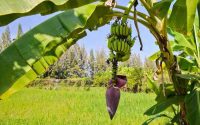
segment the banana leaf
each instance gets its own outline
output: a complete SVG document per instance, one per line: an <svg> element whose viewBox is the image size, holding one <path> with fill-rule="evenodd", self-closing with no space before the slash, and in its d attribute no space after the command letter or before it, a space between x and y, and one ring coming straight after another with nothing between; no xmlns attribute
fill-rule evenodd
<svg viewBox="0 0 200 125"><path fill-rule="evenodd" d="M146 111L145 112L144 114L150 116L150 115L154 115L159 113L163 111L173 104L178 104L179 102L184 100L184 97L182 96L173 96L175 97L168 98L165 100L159 102L151 107Z"/></svg>
<svg viewBox="0 0 200 125"><path fill-rule="evenodd" d="M91 4L83 6L79 8L68 10L62 13L57 15L37 26L33 29L28 32L13 43L6 49L0 54L0 99L4 99L10 95L26 85L47 70L49 66L53 64L65 51L79 39L86 36L85 29L92 29L97 28L104 25L109 22L111 18L105 15L113 12L107 7L103 6L102 1L98 4Z"/></svg>
<svg viewBox="0 0 200 125"><path fill-rule="evenodd" d="M170 6L173 1L174 0L164 0L154 3L152 8L151 9L155 15L161 19L162 19L167 16Z"/></svg>
<svg viewBox="0 0 200 125"><path fill-rule="evenodd" d="M191 33L193 26L194 21L197 9L198 0L177 0L174 5L172 11L172 12L168 21L169 27L178 32L180 32L187 35L191 35Z"/></svg>
<svg viewBox="0 0 200 125"><path fill-rule="evenodd" d="M190 125L198 125L200 122L200 118L199 120L200 114L200 90L196 89L191 92L191 93L186 96L185 101L186 108L187 114L186 116L188 121Z"/></svg>
<svg viewBox="0 0 200 125"><path fill-rule="evenodd" d="M41 14L43 15L50 14L57 11L62 11L78 7L98 1L106 1L104 0L19 0L1 0L0 3L0 26L1 26L5 25L18 18L24 16L32 15L37 14Z"/></svg>

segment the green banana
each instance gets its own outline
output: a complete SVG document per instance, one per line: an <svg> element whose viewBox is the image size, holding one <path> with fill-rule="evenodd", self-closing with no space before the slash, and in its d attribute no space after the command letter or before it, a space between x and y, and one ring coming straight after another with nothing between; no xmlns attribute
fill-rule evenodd
<svg viewBox="0 0 200 125"><path fill-rule="evenodd" d="M115 26L113 24L111 27L111 34L115 34Z"/></svg>
<svg viewBox="0 0 200 125"><path fill-rule="evenodd" d="M117 51L118 47L118 39L113 42L114 44L114 49L112 50Z"/></svg>
<svg viewBox="0 0 200 125"><path fill-rule="evenodd" d="M109 55L109 60L113 60L113 59L115 56L113 52L111 51Z"/></svg>
<svg viewBox="0 0 200 125"><path fill-rule="evenodd" d="M126 24L127 29L126 27L126 36L130 35L129 34L129 29L130 29Z"/></svg>
<svg viewBox="0 0 200 125"><path fill-rule="evenodd" d="M131 52L130 51L130 47L127 43L127 49L125 53Z"/></svg>
<svg viewBox="0 0 200 125"><path fill-rule="evenodd" d="M120 36L120 31L121 33L120 29L121 31L121 27L122 26L118 25L118 31L119 29L118 36Z"/></svg>
<svg viewBox="0 0 200 125"><path fill-rule="evenodd" d="M122 36L124 36L124 27L125 26L121 25L121 30L122 28L121 35Z"/></svg>
<svg viewBox="0 0 200 125"><path fill-rule="evenodd" d="M123 25L120 25L120 36L124 35L123 34Z"/></svg>
<svg viewBox="0 0 200 125"><path fill-rule="evenodd" d="M108 39L107 42L107 47L110 49L112 49L112 46L111 39Z"/></svg>
<svg viewBox="0 0 200 125"><path fill-rule="evenodd" d="M127 34L131 35L132 34L132 30L133 29L129 28L129 33Z"/></svg>
<svg viewBox="0 0 200 125"><path fill-rule="evenodd" d="M128 46L127 42L124 41L124 48L123 52L126 53L128 48Z"/></svg>
<svg viewBox="0 0 200 125"><path fill-rule="evenodd" d="M121 61L123 62L128 60L129 59L131 54L130 53L128 54L124 55L126 56L121 57Z"/></svg>
<svg viewBox="0 0 200 125"><path fill-rule="evenodd" d="M133 39L131 40L129 45L131 46L129 47L133 47L133 46L135 42L135 40Z"/></svg>
<svg viewBox="0 0 200 125"><path fill-rule="evenodd" d="M119 61L121 61L121 59L124 55L125 54L117 53L116 55L116 59Z"/></svg>
<svg viewBox="0 0 200 125"><path fill-rule="evenodd" d="M121 44L121 52L125 51L124 50L124 41L122 39Z"/></svg>
<svg viewBox="0 0 200 125"><path fill-rule="evenodd" d="M121 52L122 47L122 43L120 39L118 42L118 52Z"/></svg>
<svg viewBox="0 0 200 125"><path fill-rule="evenodd" d="M115 36L113 36L110 38L112 42L113 41L115 40Z"/></svg>
<svg viewBox="0 0 200 125"><path fill-rule="evenodd" d="M127 41L131 41L131 35L128 35L127 40Z"/></svg>
<svg viewBox="0 0 200 125"><path fill-rule="evenodd" d="M120 25L116 26L115 31L117 36L118 35L120 34L120 26L118 26Z"/></svg>
<svg viewBox="0 0 200 125"><path fill-rule="evenodd" d="M111 47L112 49L110 50L114 51L114 42L116 41L112 41L111 43Z"/></svg>

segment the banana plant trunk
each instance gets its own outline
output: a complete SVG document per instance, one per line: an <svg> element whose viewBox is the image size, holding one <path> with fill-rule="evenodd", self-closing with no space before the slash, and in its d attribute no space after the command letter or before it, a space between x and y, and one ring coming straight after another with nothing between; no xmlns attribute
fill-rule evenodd
<svg viewBox="0 0 200 125"><path fill-rule="evenodd" d="M178 65L177 61L176 56L174 56L171 49L170 44L167 38L167 36L161 37L163 36L160 36L158 44L159 44L160 51L161 51L163 56L163 60L165 63L168 71L169 77L173 84L175 89L176 95L182 96L180 95L186 95L187 93L186 87L188 82L184 79L177 77L176 74L181 74L181 72ZM180 117L181 117L179 121L180 125L189 125L186 118L186 110L184 101L179 103L180 109Z"/></svg>

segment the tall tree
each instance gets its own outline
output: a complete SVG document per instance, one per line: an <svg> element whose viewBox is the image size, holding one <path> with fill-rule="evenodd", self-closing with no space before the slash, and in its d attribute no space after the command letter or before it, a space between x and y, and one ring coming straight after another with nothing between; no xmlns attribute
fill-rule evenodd
<svg viewBox="0 0 200 125"><path fill-rule="evenodd" d="M155 64L155 63L147 58L145 58L144 63L144 67L147 72L151 72L155 70L156 69Z"/></svg>
<svg viewBox="0 0 200 125"><path fill-rule="evenodd" d="M87 53L84 45L80 46L77 44L73 47L75 47L76 59L78 63L78 67L77 68L79 69L79 73L78 71L77 74L79 77L85 77L86 75L86 71L85 73L87 58Z"/></svg>
<svg viewBox="0 0 200 125"><path fill-rule="evenodd" d="M131 63L133 64L130 64L134 67L142 67L143 65L141 58L139 54L134 53L131 57Z"/></svg>
<svg viewBox="0 0 200 125"><path fill-rule="evenodd" d="M93 49L90 50L89 60L88 58L89 70L90 74L89 74L92 79L93 79L93 77L95 73L95 58Z"/></svg>
<svg viewBox="0 0 200 125"><path fill-rule="evenodd" d="M21 24L18 24L17 37L16 36L17 39L21 37L23 34L23 32Z"/></svg>
<svg viewBox="0 0 200 125"><path fill-rule="evenodd" d="M97 64L96 68L96 72L101 71L105 71L107 67L107 65L106 61L107 57L104 49L102 48L101 50L97 51L96 52L96 64Z"/></svg>
<svg viewBox="0 0 200 125"><path fill-rule="evenodd" d="M3 50L3 47L2 40L0 37L0 54Z"/></svg>
<svg viewBox="0 0 200 125"><path fill-rule="evenodd" d="M2 40L2 49L4 49L8 47L11 43L10 29L8 25L5 30L2 34L1 38Z"/></svg>

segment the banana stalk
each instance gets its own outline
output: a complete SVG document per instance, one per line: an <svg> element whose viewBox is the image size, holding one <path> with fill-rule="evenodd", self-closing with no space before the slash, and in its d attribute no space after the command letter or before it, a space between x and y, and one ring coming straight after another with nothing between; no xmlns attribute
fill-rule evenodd
<svg viewBox="0 0 200 125"><path fill-rule="evenodd" d="M112 62L112 82L115 86L117 82L117 74L118 66L118 62L116 58L117 57L115 57Z"/></svg>

